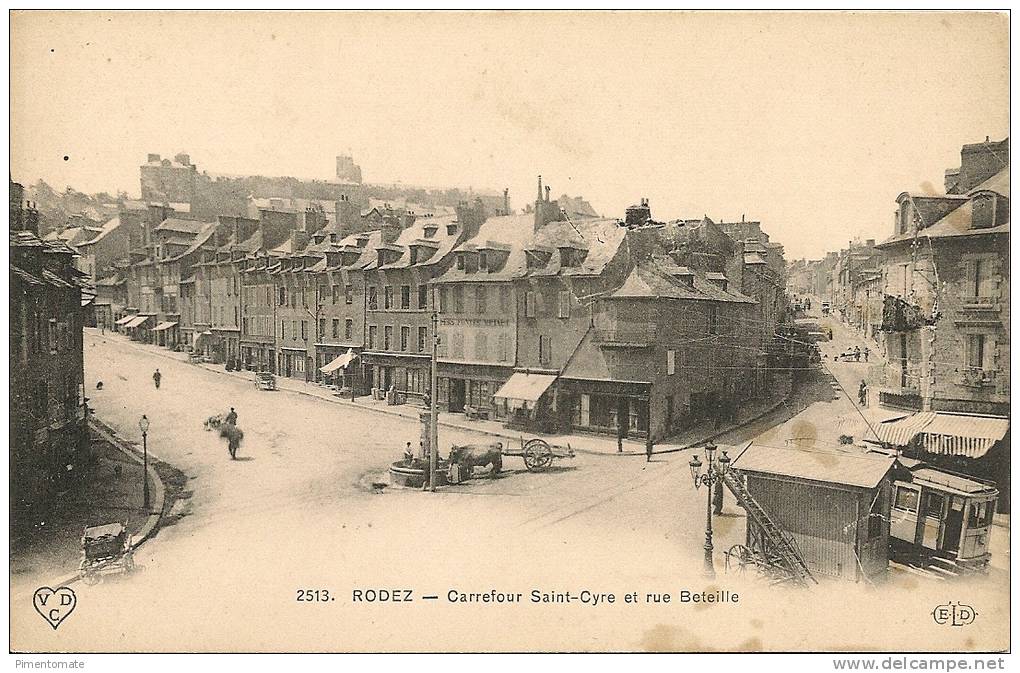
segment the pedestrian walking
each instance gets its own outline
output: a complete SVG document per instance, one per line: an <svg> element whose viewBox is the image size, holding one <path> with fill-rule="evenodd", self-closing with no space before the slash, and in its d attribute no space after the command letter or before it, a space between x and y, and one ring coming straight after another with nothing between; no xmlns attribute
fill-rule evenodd
<svg viewBox="0 0 1020 673"><path fill-rule="evenodd" d="M650 431L646 439L646 462L650 462L653 452L653 442L651 436Z"/></svg>
<svg viewBox="0 0 1020 673"><path fill-rule="evenodd" d="M159 390L162 376L158 368L157 368L154 373L152 377L154 382L155 388Z"/></svg>
<svg viewBox="0 0 1020 673"><path fill-rule="evenodd" d="M618 452L621 453L623 452L623 443L624 431L622 423L618 419L617 426L617 438Z"/></svg>
<svg viewBox="0 0 1020 673"><path fill-rule="evenodd" d="M866 382L862 380L859 387L859 402L861 406L867 406L868 388Z"/></svg>
<svg viewBox="0 0 1020 673"><path fill-rule="evenodd" d="M864 362L868 363L870 353L870 349L866 346L863 351Z"/></svg>
<svg viewBox="0 0 1020 673"><path fill-rule="evenodd" d="M724 501L724 496L723 485L721 481L716 481L714 485L713 498L713 514L718 515L722 513Z"/></svg>

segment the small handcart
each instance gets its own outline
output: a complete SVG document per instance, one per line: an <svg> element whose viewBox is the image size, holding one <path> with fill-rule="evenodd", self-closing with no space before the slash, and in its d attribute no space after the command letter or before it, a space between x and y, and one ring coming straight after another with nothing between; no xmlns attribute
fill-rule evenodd
<svg viewBox="0 0 1020 673"><path fill-rule="evenodd" d="M276 380L274 375L268 372L255 372L255 385L258 390L276 390L277 388Z"/></svg>
<svg viewBox="0 0 1020 673"><path fill-rule="evenodd" d="M80 566L80 577L85 584L92 585L99 583L102 579L102 575L112 570L120 570L130 573L134 568L133 551L131 545L131 539L124 524L116 523L103 525L85 528L82 538L82 560Z"/></svg>

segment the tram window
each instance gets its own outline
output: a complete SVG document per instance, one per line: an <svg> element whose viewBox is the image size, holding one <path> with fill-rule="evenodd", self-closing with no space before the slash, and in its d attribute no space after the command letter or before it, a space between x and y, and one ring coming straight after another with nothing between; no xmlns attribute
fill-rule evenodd
<svg viewBox="0 0 1020 673"><path fill-rule="evenodd" d="M925 504L924 512L926 516L936 518L941 518L942 514L944 499L941 495L933 493L928 493Z"/></svg>
<svg viewBox="0 0 1020 673"><path fill-rule="evenodd" d="M895 508L917 513L919 492L913 489L897 486L895 498Z"/></svg>
<svg viewBox="0 0 1020 673"><path fill-rule="evenodd" d="M994 510L990 502L984 502L980 503L974 503L969 507L968 528L977 528L989 526L993 517Z"/></svg>

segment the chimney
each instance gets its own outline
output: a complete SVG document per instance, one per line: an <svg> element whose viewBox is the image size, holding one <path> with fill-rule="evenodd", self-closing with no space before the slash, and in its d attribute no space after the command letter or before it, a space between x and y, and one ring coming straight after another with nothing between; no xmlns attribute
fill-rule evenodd
<svg viewBox="0 0 1020 673"><path fill-rule="evenodd" d="M504 210L503 215L509 215L508 195L509 189L504 187Z"/></svg>
<svg viewBox="0 0 1020 673"><path fill-rule="evenodd" d="M175 156L175 161L180 164L186 166L190 166L190 156L186 153L180 153Z"/></svg>
<svg viewBox="0 0 1020 673"><path fill-rule="evenodd" d="M551 187L547 185L545 187L545 203L549 203L550 201L550 197Z"/></svg>
<svg viewBox="0 0 1020 673"><path fill-rule="evenodd" d="M871 248L875 247L875 239L867 239L866 242L866 247Z"/></svg>
<svg viewBox="0 0 1020 673"><path fill-rule="evenodd" d="M147 156L147 163L159 163L161 159L160 154L154 153L149 153Z"/></svg>

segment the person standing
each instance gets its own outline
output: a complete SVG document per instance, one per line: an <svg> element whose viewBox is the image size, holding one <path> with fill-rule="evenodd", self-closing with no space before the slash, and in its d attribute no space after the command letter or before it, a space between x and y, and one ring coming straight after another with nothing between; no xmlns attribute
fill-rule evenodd
<svg viewBox="0 0 1020 673"><path fill-rule="evenodd" d="M225 419L225 423L236 426L237 424L238 416L234 408L231 406L230 410Z"/></svg>
<svg viewBox="0 0 1020 673"><path fill-rule="evenodd" d="M870 349L866 346L863 351L864 362L868 362L869 361Z"/></svg>
<svg viewBox="0 0 1020 673"><path fill-rule="evenodd" d="M859 402L861 406L867 406L868 388L866 381L862 380L859 387Z"/></svg>
<svg viewBox="0 0 1020 673"><path fill-rule="evenodd" d="M162 376L158 368L157 368L154 373L152 377L154 382L155 388L159 390Z"/></svg>

